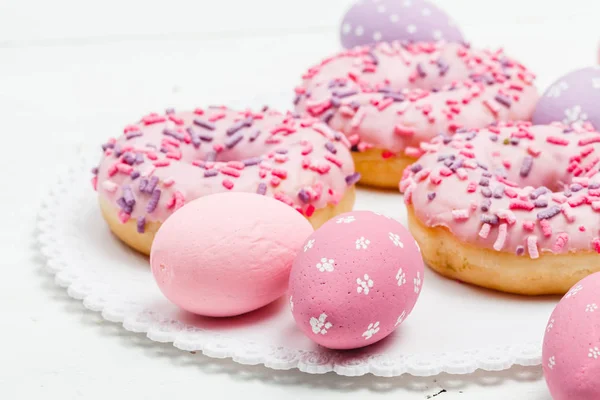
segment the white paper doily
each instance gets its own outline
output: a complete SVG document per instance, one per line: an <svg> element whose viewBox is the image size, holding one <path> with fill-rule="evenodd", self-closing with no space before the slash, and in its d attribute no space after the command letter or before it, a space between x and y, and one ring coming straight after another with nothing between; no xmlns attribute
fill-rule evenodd
<svg viewBox="0 0 600 400"><path fill-rule="evenodd" d="M201 351L209 357L222 358L229 357L240 364L261 364L274 369L296 368L308 373L324 373L333 371L341 375L356 376L371 373L378 376L391 377L407 373L418 376L429 376L441 373L463 374L472 372L479 368L490 371L506 369L514 364L539 365L541 357L541 342L547 320L558 298L528 298L500 294L444 279L427 269L421 296L411 316L388 338L372 346L355 351L335 352L317 346L297 330L284 298L262 309L240 317L227 319L212 319L195 316L180 311L162 296L149 271L147 259L125 246L112 235L101 217L94 192L90 184L90 167L96 164L98 153L87 157L80 156L44 199L39 215L38 236L41 251L47 259L47 268L55 274L56 283L66 288L71 297L82 300L86 308L101 313L106 320L120 323L129 331L146 333L149 339L158 342L172 342L176 348L187 351ZM366 209L394 216L406 225L406 212L399 193L359 189L355 209Z"/></svg>

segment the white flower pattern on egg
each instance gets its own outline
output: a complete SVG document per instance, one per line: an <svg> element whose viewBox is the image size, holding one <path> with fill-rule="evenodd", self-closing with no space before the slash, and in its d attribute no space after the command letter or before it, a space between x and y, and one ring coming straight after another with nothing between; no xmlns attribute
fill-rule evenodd
<svg viewBox="0 0 600 400"><path fill-rule="evenodd" d="M394 326L397 326L401 324L406 316L406 312L404 309L398 318Z"/></svg>
<svg viewBox="0 0 600 400"><path fill-rule="evenodd" d="M290 310L293 311L294 309L293 296L290 296L289 301L290 306Z"/></svg>
<svg viewBox="0 0 600 400"><path fill-rule="evenodd" d="M549 88L548 92L546 96L552 98L556 98L560 97L562 93L568 89L569 87L568 83L564 81L560 81Z"/></svg>
<svg viewBox="0 0 600 400"><path fill-rule="evenodd" d="M358 250L363 249L367 249L369 244L371 243L370 240L366 239L364 238L366 237L361 236L360 238L356 240L355 245L356 243L356 249Z"/></svg>
<svg viewBox="0 0 600 400"><path fill-rule="evenodd" d="M555 360L555 356L551 356L548 361L548 368L552 370L556 364Z"/></svg>
<svg viewBox="0 0 600 400"><path fill-rule="evenodd" d="M367 328L367 330L361 335L367 340L371 339L378 331L379 333L379 321L378 321L374 323L370 323Z"/></svg>
<svg viewBox="0 0 600 400"><path fill-rule="evenodd" d="M310 325L311 325L313 333L318 334L325 335L332 326L332 324L331 323L326 321L328 316L324 313L322 313L319 317L318 319L314 317L311 317L310 321Z"/></svg>
<svg viewBox="0 0 600 400"><path fill-rule="evenodd" d="M547 327L546 332L550 332L554 326L555 319L551 319L548 324Z"/></svg>
<svg viewBox="0 0 600 400"><path fill-rule="evenodd" d="M406 275L402 268L399 268L399 269L396 275L396 278L398 286L402 286L405 282L406 284Z"/></svg>
<svg viewBox="0 0 600 400"><path fill-rule="evenodd" d="M414 287L414 292L418 294L420 291L421 286L422 282L420 275L420 272L417 272L417 276L413 279Z"/></svg>
<svg viewBox="0 0 600 400"><path fill-rule="evenodd" d="M583 111L580 105L576 105L571 108L566 109L564 112L566 117L563 121L566 125L575 124L582 124L588 119L588 115Z"/></svg>
<svg viewBox="0 0 600 400"><path fill-rule="evenodd" d="M600 356L600 349L597 347L592 347L594 348L589 348L588 357L591 358L598 359Z"/></svg>
<svg viewBox="0 0 600 400"><path fill-rule="evenodd" d="M389 232L389 237L395 246L403 248L404 246L403 242L400 241L400 239L399 235L391 232Z"/></svg>
<svg viewBox="0 0 600 400"><path fill-rule="evenodd" d="M336 220L337 225L338 224L345 223L350 223L356 220L354 216L348 216L346 217L341 217Z"/></svg>
<svg viewBox="0 0 600 400"><path fill-rule="evenodd" d="M316 268L321 272L326 272L324 271L330 272L334 271L334 265L335 261L333 259L329 259L324 257L325 258L321 258L320 262L316 264Z"/></svg>
<svg viewBox="0 0 600 400"><path fill-rule="evenodd" d="M585 312L593 312L598 309L598 307L596 303L591 303L586 306Z"/></svg>
<svg viewBox="0 0 600 400"><path fill-rule="evenodd" d="M357 278L356 282L358 286L357 289L357 293L363 293L366 295L369 293L370 289L374 286L374 282L370 278L368 274L364 274L363 279L359 278Z"/></svg>
<svg viewBox="0 0 600 400"><path fill-rule="evenodd" d="M304 248L304 252L306 252L313 247L314 243L315 243L315 239L311 239L305 244Z"/></svg>
<svg viewBox="0 0 600 400"><path fill-rule="evenodd" d="M573 297L583 289L583 286L580 284L578 284L570 290L569 291L565 296L565 298L569 298Z"/></svg>

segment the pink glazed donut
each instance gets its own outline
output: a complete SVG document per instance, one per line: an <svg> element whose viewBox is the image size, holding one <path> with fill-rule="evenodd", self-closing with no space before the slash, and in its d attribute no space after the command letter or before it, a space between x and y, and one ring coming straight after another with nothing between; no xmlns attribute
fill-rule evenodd
<svg viewBox="0 0 600 400"><path fill-rule="evenodd" d="M397 187L404 168L422 154L419 144L442 132L452 133L461 127L482 128L496 121L511 120L529 120L539 95L532 84L534 77L523 65L507 57L502 51L487 51L475 50L464 44L443 42L407 44L396 42L380 43L372 47L356 47L328 58L304 73L302 85L296 88L295 102L297 110L321 119L333 128L346 134L353 146L356 169L362 176L361 183L381 187Z"/></svg>
<svg viewBox="0 0 600 400"><path fill-rule="evenodd" d="M580 279L600 269L600 173L600 133L582 128L578 130L560 124L533 126L528 122L500 123L486 129L461 131L451 137L439 136L421 146L426 153L405 171L400 187L408 207L409 227L420 246L424 258L431 267L447 277L502 291L530 295L563 294Z"/></svg>
<svg viewBox="0 0 600 400"><path fill-rule="evenodd" d="M127 126L119 139L110 139L103 147L103 156L92 183L97 190L102 213L112 231L127 244L142 253L149 254L153 238L161 223L187 202L211 194L228 191L248 192L271 196L293 207L317 227L333 216L352 209L354 201L354 184L360 177L355 173L347 139L314 118L303 118L266 109L260 112L234 111L221 106L178 113L168 109L165 115L151 114L144 117L136 124Z"/></svg>

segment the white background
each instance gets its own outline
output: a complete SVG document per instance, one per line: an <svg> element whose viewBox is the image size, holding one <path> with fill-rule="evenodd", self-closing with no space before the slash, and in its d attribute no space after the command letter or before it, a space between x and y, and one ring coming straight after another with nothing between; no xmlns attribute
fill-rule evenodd
<svg viewBox="0 0 600 400"><path fill-rule="evenodd" d="M170 106L188 106L236 101L257 97L268 100L274 94L291 89L307 66L338 49L337 25L349 0L189 0L107 0L101 1L67 0L0 0L0 137L2 141L0 203L5 211L0 229L0 398L15 399L30 395L35 398L94 399L133 397L157 399L207 396L257 398L377 398L424 399L446 388L435 400L468 399L510 399L549 400L540 368L517 367L500 373L481 372L461 377L445 375L431 378L343 378L335 375L311 376L294 371L278 372L259 367L244 367L227 360L211 360L199 354L186 354L167 345L158 345L107 322L67 296L41 268L42 262L33 242L36 207L76 145L95 145L147 111L158 111ZM570 69L595 63L599 34L596 21L600 6L597 0L544 1L530 0L439 0L461 25L466 36L477 46L500 46L538 73L541 88Z"/></svg>

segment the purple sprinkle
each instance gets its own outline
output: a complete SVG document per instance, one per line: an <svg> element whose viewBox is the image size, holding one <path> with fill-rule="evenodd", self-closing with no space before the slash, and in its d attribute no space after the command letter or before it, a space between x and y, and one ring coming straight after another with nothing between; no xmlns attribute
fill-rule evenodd
<svg viewBox="0 0 600 400"><path fill-rule="evenodd" d="M183 135L179 134L177 131L170 129L164 129L163 132L164 135L172 137L175 139L179 141L181 141L184 139Z"/></svg>
<svg viewBox="0 0 600 400"><path fill-rule="evenodd" d="M147 187L146 188L146 192L149 193L153 193L157 185L159 180L158 177L154 176L153 175L150 179L150 180Z"/></svg>
<svg viewBox="0 0 600 400"><path fill-rule="evenodd" d="M267 190L267 186L264 182L260 182L257 189L257 194L264 195L265 195Z"/></svg>
<svg viewBox="0 0 600 400"><path fill-rule="evenodd" d="M137 219L137 232L140 233L144 233L145 231L145 226L146 220L145 222L145 217L141 217Z"/></svg>
<svg viewBox="0 0 600 400"><path fill-rule="evenodd" d="M358 101L354 100L352 100L348 105L355 111L360 108L360 103Z"/></svg>
<svg viewBox="0 0 600 400"><path fill-rule="evenodd" d="M371 57L373 64L377 65L379 64L379 60L378 58L375 54L372 49L370 51L369 49L368 55Z"/></svg>
<svg viewBox="0 0 600 400"><path fill-rule="evenodd" d="M115 145L113 144L115 143L107 143L102 145L102 150L105 151L108 149L113 149Z"/></svg>
<svg viewBox="0 0 600 400"><path fill-rule="evenodd" d="M359 181L361 177L360 173L356 172L354 173L349 175L345 177L346 184L349 186L353 185L354 184Z"/></svg>
<svg viewBox="0 0 600 400"><path fill-rule="evenodd" d="M335 113L333 109L329 109L322 115L321 120L327 124L329 123L334 116Z"/></svg>
<svg viewBox="0 0 600 400"><path fill-rule="evenodd" d="M336 90L332 92L333 95L339 98L343 98L348 97L354 95L358 93L358 91L353 89L347 89L345 90Z"/></svg>
<svg viewBox="0 0 600 400"><path fill-rule="evenodd" d="M217 156L216 152L214 151L210 151L212 152L208 152L206 156L206 161L207 161L211 162L216 160Z"/></svg>
<svg viewBox="0 0 600 400"><path fill-rule="evenodd" d="M493 135L489 135L491 136L489 137L492 142L497 142L498 140L498 136L494 134L491 134Z"/></svg>
<svg viewBox="0 0 600 400"><path fill-rule="evenodd" d="M449 65L444 61L440 59L441 60L438 60L437 64L440 70L439 75L442 76L446 75L449 69Z"/></svg>
<svg viewBox="0 0 600 400"><path fill-rule="evenodd" d="M213 177L217 175L218 175L218 171L215 169L209 169L204 172L204 177Z"/></svg>
<svg viewBox="0 0 600 400"><path fill-rule="evenodd" d="M140 172L138 171L133 171L130 176L131 179L133 180L137 179L140 175Z"/></svg>
<svg viewBox="0 0 600 400"><path fill-rule="evenodd" d="M193 129L192 127L188 127L186 130L190 136L191 137L191 141L195 148L199 148L201 144L201 140L200 138Z"/></svg>
<svg viewBox="0 0 600 400"><path fill-rule="evenodd" d="M175 113L175 109L171 107L172 108L168 108L165 110L165 114L170 115L170 114L174 114Z"/></svg>
<svg viewBox="0 0 600 400"><path fill-rule="evenodd" d="M503 197L505 189L505 186L500 184L501 185L496 186L493 191L493 197L498 199Z"/></svg>
<svg viewBox="0 0 600 400"><path fill-rule="evenodd" d="M438 163L439 162L443 161L449 157L449 155L445 154L441 155L440 154L437 158Z"/></svg>
<svg viewBox="0 0 600 400"><path fill-rule="evenodd" d="M536 199L540 196L548 192L548 190L546 187L542 186L540 187L539 187L530 193L530 198L532 199Z"/></svg>
<svg viewBox="0 0 600 400"><path fill-rule="evenodd" d="M304 189L301 189L298 194L298 198L304 203L308 203L310 200L310 196L308 192Z"/></svg>
<svg viewBox="0 0 600 400"><path fill-rule="evenodd" d="M229 149L230 149L234 147L243 139L244 135L241 133L227 139L226 143L225 141L225 146Z"/></svg>
<svg viewBox="0 0 600 400"><path fill-rule="evenodd" d="M512 103L511 99L507 96L499 93L495 96L495 100L502 105L508 108L510 108Z"/></svg>
<svg viewBox="0 0 600 400"><path fill-rule="evenodd" d="M401 102L405 101L405 97L403 94L390 92L391 93L387 93L384 95L384 99L389 98L390 98L395 102Z"/></svg>
<svg viewBox="0 0 600 400"><path fill-rule="evenodd" d="M98 167L93 167L95 168L92 168L91 172L93 173L91 174L97 175L98 173Z"/></svg>
<svg viewBox="0 0 600 400"><path fill-rule="evenodd" d="M454 172L456 172L456 170L462 167L464 163L464 161L461 157L461 159L454 160L454 162L448 167Z"/></svg>
<svg viewBox="0 0 600 400"><path fill-rule="evenodd" d="M124 186L122 190L123 190L123 197L125 201L128 206L134 206L136 201L135 200L133 193L130 186Z"/></svg>
<svg viewBox="0 0 600 400"><path fill-rule="evenodd" d="M600 183L596 182L592 183L588 185L588 189L596 189L600 188Z"/></svg>
<svg viewBox="0 0 600 400"><path fill-rule="evenodd" d="M277 149L276 148L275 153L280 154L287 154L288 152L288 150L284 148L279 148L281 149Z"/></svg>
<svg viewBox="0 0 600 400"><path fill-rule="evenodd" d="M451 158L447 158L449 159L444 160L443 164L447 167L450 167L454 162Z"/></svg>
<svg viewBox="0 0 600 400"><path fill-rule="evenodd" d="M422 64L423 63L418 63L416 67L416 69L418 74L421 78L425 78L427 75Z"/></svg>
<svg viewBox="0 0 600 400"><path fill-rule="evenodd" d="M135 163L138 164L142 164L144 161L143 153L139 152L137 152L135 158Z"/></svg>
<svg viewBox="0 0 600 400"><path fill-rule="evenodd" d="M520 143L520 139L514 137L510 139L510 144L515 146L519 144Z"/></svg>
<svg viewBox="0 0 600 400"><path fill-rule="evenodd" d="M570 185L570 190L573 192L577 192L583 189L583 186L577 183Z"/></svg>
<svg viewBox="0 0 600 400"><path fill-rule="evenodd" d="M143 133L139 131L131 131L133 132L128 132L125 136L127 140L134 139L132 138L138 137L143 135Z"/></svg>
<svg viewBox="0 0 600 400"><path fill-rule="evenodd" d="M528 155L524 159L520 169L520 176L524 178L528 176L532 168L533 162L533 157Z"/></svg>
<svg viewBox="0 0 600 400"><path fill-rule="evenodd" d="M534 199L534 204L535 208L543 208L548 206L548 202L547 199L543 198L539 198L535 200Z"/></svg>
<svg viewBox="0 0 600 400"><path fill-rule="evenodd" d="M417 173L423 169L422 165L418 163L416 163L411 166L411 172L416 173Z"/></svg>
<svg viewBox="0 0 600 400"><path fill-rule="evenodd" d="M151 197L147 205L146 210L148 213L152 213L156 208L158 204L161 194L161 190L159 189L155 189L152 193Z"/></svg>
<svg viewBox="0 0 600 400"><path fill-rule="evenodd" d="M226 130L226 135L230 136L237 132L244 127L249 127L253 124L253 119L252 118L248 118L239 121Z"/></svg>
<svg viewBox="0 0 600 400"><path fill-rule="evenodd" d="M491 225L497 225L499 222L499 217L495 215L482 214L481 217L481 222L490 224Z"/></svg>
<svg viewBox="0 0 600 400"><path fill-rule="evenodd" d="M436 196L436 192L429 192L427 195L428 200L430 201L434 200Z"/></svg>
<svg viewBox="0 0 600 400"><path fill-rule="evenodd" d="M482 177L479 182L479 185L482 186L486 187L489 186L489 179L485 177Z"/></svg>
<svg viewBox="0 0 600 400"><path fill-rule="evenodd" d="M482 195L486 198L491 198L492 196L492 191L487 187L483 187L481 190Z"/></svg>
<svg viewBox="0 0 600 400"><path fill-rule="evenodd" d="M301 95L297 94L297 96L296 94L293 100L293 103L294 105L298 105L299 101L300 103Z"/></svg>
<svg viewBox="0 0 600 400"><path fill-rule="evenodd" d="M121 148L119 144L116 144L114 148L115 154L114 152L115 156L116 157L120 157L122 154Z"/></svg>
<svg viewBox="0 0 600 400"><path fill-rule="evenodd" d="M247 166L251 166L259 164L262 160L260 157L256 157L254 158L250 158L243 161L244 165Z"/></svg>
<svg viewBox="0 0 600 400"><path fill-rule="evenodd" d="M213 130L215 129L215 125L214 124L207 121L205 121L201 119L194 119L194 124L201 127L212 131Z"/></svg>
<svg viewBox="0 0 600 400"><path fill-rule="evenodd" d="M331 102L331 106L335 108L337 108L341 105L341 101L339 97L333 96L332 95Z"/></svg>
<svg viewBox="0 0 600 400"><path fill-rule="evenodd" d="M129 153L125 153L124 157L123 155L123 160L126 164L131 165L133 165L135 161L135 158L133 154L128 152Z"/></svg>
<svg viewBox="0 0 600 400"><path fill-rule="evenodd" d="M160 150L161 153L168 153L169 150L165 147L161 147Z"/></svg>
<svg viewBox="0 0 600 400"><path fill-rule="evenodd" d="M341 140L343 136L338 132L334 132L334 138L336 141L340 141Z"/></svg>
<svg viewBox="0 0 600 400"><path fill-rule="evenodd" d="M145 192L146 188L148 184L148 179L144 178L142 178L139 185L139 191L141 192Z"/></svg>
<svg viewBox="0 0 600 400"><path fill-rule="evenodd" d="M198 134L198 138L203 141L210 142L215 138L211 135L207 133L200 133L202 134Z"/></svg>
<svg viewBox="0 0 600 400"><path fill-rule="evenodd" d="M489 199L484 199L482 202L480 207L482 211L486 212L489 211L489 210L491 206L491 200Z"/></svg>
<svg viewBox="0 0 600 400"><path fill-rule="evenodd" d="M486 171L488 170L488 167L485 165L477 161L477 163L478 167ZM488 172L485 172L484 171L483 176L489 177L493 176ZM490 175L485 175L488 174Z"/></svg>
<svg viewBox="0 0 600 400"><path fill-rule="evenodd" d="M561 212L561 207L555 205L545 210L541 211L537 214L537 219L549 219L555 216Z"/></svg>
<svg viewBox="0 0 600 400"><path fill-rule="evenodd" d="M517 245L516 251L516 255L520 256L524 254L525 253L525 249L524 246L520 245L518 247Z"/></svg>
<svg viewBox="0 0 600 400"><path fill-rule="evenodd" d="M256 139L261 133L261 131L257 129L256 130L251 133L250 132L249 138L248 138L250 142L254 142Z"/></svg>

